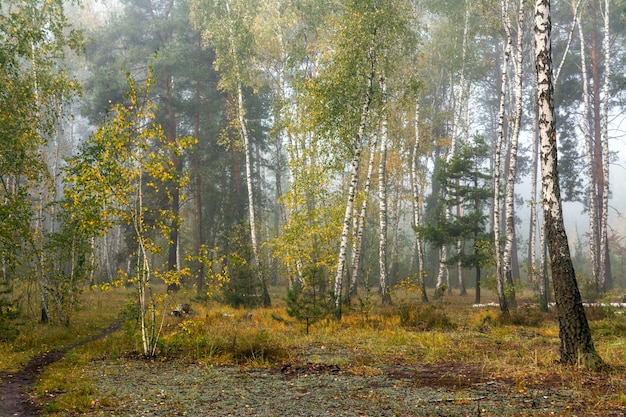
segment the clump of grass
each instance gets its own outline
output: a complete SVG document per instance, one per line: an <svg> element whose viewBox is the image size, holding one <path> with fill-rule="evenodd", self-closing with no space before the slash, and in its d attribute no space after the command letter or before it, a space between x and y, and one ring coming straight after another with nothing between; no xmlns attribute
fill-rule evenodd
<svg viewBox="0 0 626 417"><path fill-rule="evenodd" d="M403 303L398 308L398 312L400 319L400 324L405 327L423 330L438 329L452 329L456 327L445 311L441 306L434 304Z"/></svg>
<svg viewBox="0 0 626 417"><path fill-rule="evenodd" d="M545 323L545 315L538 308L532 307L525 307L509 311L507 314L500 314L497 319L498 324L539 328Z"/></svg>
<svg viewBox="0 0 626 417"><path fill-rule="evenodd" d="M585 308L586 316L589 321L595 321L609 319L616 317L616 310L613 306L599 305L592 305Z"/></svg>
<svg viewBox="0 0 626 417"><path fill-rule="evenodd" d="M160 353L166 355L174 355L193 361L219 363L231 363L263 366L281 361L289 356L289 344L287 335L291 332L286 323L275 319L279 313L271 309L248 311L219 307L206 313L203 317L199 315L179 322L170 326L170 331L163 336L160 346Z"/></svg>

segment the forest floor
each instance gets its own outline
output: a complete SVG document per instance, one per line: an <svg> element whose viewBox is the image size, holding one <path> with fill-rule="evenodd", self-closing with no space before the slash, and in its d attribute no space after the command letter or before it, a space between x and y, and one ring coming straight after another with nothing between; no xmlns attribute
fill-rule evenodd
<svg viewBox="0 0 626 417"><path fill-rule="evenodd" d="M463 309L459 315L466 324L452 329L402 328L385 316L357 326L357 316L347 318L348 323L321 323L305 334L300 326L279 317L281 308L249 312L222 308L201 310L187 319L169 319L160 354L149 360L133 350L133 323L116 321L108 328L89 337L76 337L77 341L34 357L18 370L0 373L0 417L193 416L222 417L230 416L289 417L343 416L347 417L438 416L626 416L626 367L624 359L624 316L618 313L610 320L595 320L594 327L601 353L612 368L597 372L578 367L558 365L558 335L551 321L536 327L490 324L485 319L494 315L487 310ZM248 355L238 359L232 352Z"/></svg>
<svg viewBox="0 0 626 417"><path fill-rule="evenodd" d="M267 367L215 366L190 363L173 357L162 357L150 360L131 354L121 358L109 359L105 355L82 372L95 382L97 395L92 402L90 410L78 412L67 410L62 415L73 416L351 416L357 417L418 416L626 416L626 408L608 400L626 389L626 374L622 372L596 372L576 370L568 374L545 372L520 378L494 371L484 364L449 363L407 364L400 358L387 358L385 366L362 365L363 361L353 350L340 345L312 345L301 347L289 361ZM29 400L29 392L44 367L60 359L75 345L39 356L30 361L21 372L3 376L0 385L0 416L38 417L42 409ZM103 336L116 329L116 324L92 339ZM48 401L60 392L47 394Z"/></svg>
<svg viewBox="0 0 626 417"><path fill-rule="evenodd" d="M611 401L603 402L626 388L626 376L617 377L606 373L577 372L576 380L563 380L562 373L529 376L528 381L519 381L509 376L488 371L483 366L460 363L445 363L410 365L400 362L383 367L337 366L339 356L354 356L341 346L310 346L295 360L268 368L249 368L237 366L205 366L166 359L153 361L129 360L102 361L89 371L96 378L100 398L93 403L93 410L81 415L92 416L350 416L358 417L423 416L626 416L626 408Z"/></svg>

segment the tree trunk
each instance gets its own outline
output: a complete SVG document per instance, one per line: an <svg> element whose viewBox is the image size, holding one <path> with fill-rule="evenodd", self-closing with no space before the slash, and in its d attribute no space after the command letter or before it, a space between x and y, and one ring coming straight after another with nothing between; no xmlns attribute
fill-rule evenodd
<svg viewBox="0 0 626 417"><path fill-rule="evenodd" d="M245 110L243 100L242 84L238 81L237 86L237 114L241 133L243 141L245 161L247 191L248 197L248 212L250 231L251 243L253 255L253 266L260 282L262 293L262 300L265 307L269 306L271 302L267 288L267 284L264 278L260 258L260 254L257 231L257 225L255 211L254 186L253 181L251 147L248 129L245 118Z"/></svg>
<svg viewBox="0 0 626 417"><path fill-rule="evenodd" d="M420 112L419 99L416 98L414 123L415 139L413 144L411 164L411 187L412 193L413 221L415 229L414 251L417 261L417 274L418 285L420 289L423 302L428 302L428 298L425 287L424 276L424 270L423 247L421 238L418 230L421 225L421 204L418 168L418 153L420 149L420 126L419 128Z"/></svg>
<svg viewBox="0 0 626 417"><path fill-rule="evenodd" d="M354 204L357 188L362 147L365 133L366 124L372 98L373 81L375 69L375 64L371 56L371 70L367 77L367 84L364 96L359 126L356 137L353 158L351 165L350 183L348 193L346 208L344 216L338 259L337 271L334 284L335 310L335 316L339 321L341 318L341 305L343 281L345 271L350 224L353 212Z"/></svg>
<svg viewBox="0 0 626 417"><path fill-rule="evenodd" d="M537 175L538 153L538 124L536 107L532 112L532 124L533 128L532 149L530 166L531 174L530 182L531 186L530 205L529 237L528 241L527 264L527 281L535 286L536 274L536 266L537 212ZM530 96L535 100L535 95L533 94Z"/></svg>
<svg viewBox="0 0 626 417"><path fill-rule="evenodd" d="M604 216L603 210L603 206L605 186L605 179L603 173L604 162L603 157L602 110L601 112L602 103L602 85L600 72L601 64L601 59L600 54L601 48L598 30L598 13L599 1L591 1L591 7L593 27L592 31L590 56L591 76L593 80L592 87L592 116L591 125L593 129L593 165L594 169L593 184L597 196L596 203L596 209L597 217L593 220L596 222L595 227L597 231L597 252L596 256L598 261L597 269L598 273L596 277L596 287L598 291L602 291L604 278L606 273L606 265L602 263L603 257L602 253L605 251L606 240L603 239L602 220Z"/></svg>
<svg viewBox="0 0 626 417"><path fill-rule="evenodd" d="M514 67L515 71L514 86L515 113L513 123L513 131L510 140L508 171L506 191L505 212L506 238L503 256L503 273L508 287L505 295L507 298L507 305L514 309L516 305L514 287L510 287L513 282L513 270L512 261L513 255L515 234L515 186L517 171L517 155L519 136L521 128L522 108L522 91L523 37L524 9L524 1L520 0L518 7L517 32L517 41L516 45ZM504 23L507 28L507 37L510 38L510 18Z"/></svg>
<svg viewBox="0 0 626 417"><path fill-rule="evenodd" d="M382 77L380 81L381 86L382 102L381 116L382 116L380 136L379 175L378 174L379 188L379 265L380 270L379 281L379 288L383 304L387 304L391 302L388 285L387 266L387 222L388 218L387 207L386 165L386 159L388 132L387 93L386 81Z"/></svg>
<svg viewBox="0 0 626 417"><path fill-rule="evenodd" d="M597 194L594 177L593 140L590 125L591 115L590 102L589 83L585 53L586 45L581 23L577 22L581 55L581 73L583 92L582 100L583 102L583 108L582 129L584 137L585 149L587 156L588 200L589 226L589 249L591 260L592 278L596 284L600 282L599 273L600 258L598 249L599 245L598 212Z"/></svg>
<svg viewBox="0 0 626 417"><path fill-rule="evenodd" d="M195 150L193 160L194 172L195 200L196 240L196 254L200 254L202 246L204 243L202 213L202 191L201 154L199 141ZM201 91L201 83L199 76L195 81L195 95L194 99L196 107L194 111L194 135L196 140L200 141L200 127ZM198 268L196 282L196 294L203 294L204 290L204 266L202 262L198 262ZM197 47L198 59L198 68L201 68L201 60L202 42L199 38Z"/></svg>
<svg viewBox="0 0 626 417"><path fill-rule="evenodd" d="M602 121L601 132L602 170L603 186L601 204L600 233L600 257L601 273L599 277L599 291L603 293L610 288L612 280L610 274L610 252L608 242L608 210L609 188L609 157L608 134L609 102L610 98L609 87L611 75L610 66L610 40L609 36L610 30L609 22L610 18L610 0L605 0L603 49L604 57L604 76L602 90Z"/></svg>
<svg viewBox="0 0 626 417"><path fill-rule="evenodd" d="M375 161L377 142L376 137L370 147L370 156L367 175L363 193L364 197L359 214L353 217L353 240L351 266L351 277L347 300L347 304L350 305L352 296L356 295L358 279L360 273L360 269L362 248L367 208L368 204L368 199Z"/></svg>
<svg viewBox="0 0 626 417"><path fill-rule="evenodd" d="M168 271L180 271L179 256L179 222L180 200L180 189L178 184L172 184L169 191L171 195L171 210L174 217L170 225L170 231L168 247L168 263L167 267ZM168 142L172 143L176 141L177 134L176 115L173 104L173 77L167 72L165 76L166 100L166 106L168 117L166 134ZM179 156L173 156L172 162L176 168L177 175L182 172L182 164ZM167 287L168 291L178 291L180 284L179 282L168 282Z"/></svg>
<svg viewBox="0 0 626 417"><path fill-rule="evenodd" d="M550 0L535 0L535 25L534 32L538 91L539 125L541 144L541 161L544 216L546 227L546 237L549 250L559 325L560 347L561 363L573 365L582 363L592 367L598 367L602 362L594 347L576 279L564 226L557 165L557 154L552 73Z"/></svg>
<svg viewBox="0 0 626 417"><path fill-rule="evenodd" d="M494 190L493 221L495 248L497 294L501 311L506 314L510 311L505 294L505 272L503 262L503 252L500 245L501 235L501 218L500 209L501 201L500 197L501 179L502 170L501 165L502 155L504 146L504 129L505 109L506 93L508 74L508 68L512 47L512 42L509 29L506 29L506 44L504 51L501 74L501 83L497 135L497 140L495 152L494 171ZM508 1L502 0L501 5L503 20L505 28L509 27L508 8Z"/></svg>

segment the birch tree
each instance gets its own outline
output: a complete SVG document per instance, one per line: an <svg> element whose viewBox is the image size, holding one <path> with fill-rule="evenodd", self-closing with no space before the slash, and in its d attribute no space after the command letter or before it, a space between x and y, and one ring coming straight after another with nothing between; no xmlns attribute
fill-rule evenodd
<svg viewBox="0 0 626 417"><path fill-rule="evenodd" d="M601 293L605 292L611 281L610 274L610 263L608 239L608 216L609 184L609 159L608 130L609 108L610 95L609 86L611 78L610 33L610 0L604 0L604 23L603 44L602 42L604 57L604 76L602 82L602 107L601 132L600 136L602 145L601 146L602 166L601 175L603 179L601 183L602 189L600 194L601 200L599 225L600 235L600 256L599 263L600 267L597 283L598 289Z"/></svg>
<svg viewBox="0 0 626 417"><path fill-rule="evenodd" d="M503 61L501 65L500 96L496 145L494 161L494 195L493 220L496 266L496 274L497 292L500 308L503 313L508 313L509 307L505 293L506 289L506 284L505 280L502 249L500 245L500 241L502 236L501 225L501 192L502 174L503 170L501 165L505 139L504 133L505 129L505 108L509 63L513 46L510 30L510 20L508 8L508 0L501 0L501 7L503 24L506 30L505 46L503 52Z"/></svg>
<svg viewBox="0 0 626 417"><path fill-rule="evenodd" d="M385 78L381 75L380 82L382 106L381 111L380 143L379 170L378 180L379 186L379 269L379 289L382 299L383 304L391 303L388 285L387 266L387 197L386 170L386 162L388 135L388 107L387 87Z"/></svg>
<svg viewBox="0 0 626 417"><path fill-rule="evenodd" d="M508 297L507 307L515 307L515 294L513 285L512 268L512 259L514 246L515 230L515 206L514 208L515 187L517 172L518 146L522 120L522 80L524 17L525 11L524 0L519 0L517 8L517 39L514 51L515 51L514 69L515 73L514 80L514 112L512 133L510 138L508 172L507 176L505 202L505 224L506 236L503 254L502 270L504 283L505 281L508 286L505 297ZM505 11L507 18L505 22L505 29L507 32L507 38L512 38L510 23L510 19Z"/></svg>
<svg viewBox="0 0 626 417"><path fill-rule="evenodd" d="M425 287L425 280L423 248L423 242L420 234L422 205L423 200L421 194L421 179L420 168L424 168L420 162L420 158L419 154L421 150L420 137L420 113L419 96L415 101L414 130L414 140L411 153L410 176L412 196L412 211L413 227L415 231L414 244L413 252L416 259L417 269L417 279L421 294L422 301L428 302L428 298Z"/></svg>
<svg viewBox="0 0 626 417"><path fill-rule="evenodd" d="M564 229L562 205L560 195L555 125L553 73L551 43L551 20L549 0L536 0L534 11L535 62L537 75L542 184L545 228L550 257L559 327L560 345L560 357L562 363L572 365L583 363L592 367L598 367L603 362L595 349L577 284L566 234Z"/></svg>
<svg viewBox="0 0 626 417"><path fill-rule="evenodd" d="M158 280L169 285L180 282L182 271L173 273L164 267L157 264L156 257L169 245L170 225L177 220L174 212L149 205L146 200L147 190L166 189L168 201L173 199L166 184L176 183L181 188L185 186L186 178L180 177L171 162L173 157L178 156L194 142L188 138L172 142L168 139L160 125L155 122L155 107L147 98L152 79L148 78L146 85L138 86L130 77L127 103L114 105L106 120L82 147L79 153L68 161L67 178L71 186L65 191L64 206L72 222L77 222L87 236L103 236L115 225L130 225L135 246L129 258L135 264L130 276L120 278L136 286L139 311L139 329L144 355L150 357L156 354L166 309L163 302L167 296L154 291L153 281Z"/></svg>
<svg viewBox="0 0 626 417"><path fill-rule="evenodd" d="M360 119L353 152L353 158L351 164L349 186L345 213L343 219L343 226L341 234L339 251L337 269L334 282L334 289L336 317L341 319L341 302L343 287L343 281L346 265L349 230L353 213L354 203L357 190L359 174L361 154L367 121L369 115L373 92L373 80L375 76L376 62L374 51L370 48L368 55L370 70L366 75L366 88L364 92L363 103L361 108Z"/></svg>

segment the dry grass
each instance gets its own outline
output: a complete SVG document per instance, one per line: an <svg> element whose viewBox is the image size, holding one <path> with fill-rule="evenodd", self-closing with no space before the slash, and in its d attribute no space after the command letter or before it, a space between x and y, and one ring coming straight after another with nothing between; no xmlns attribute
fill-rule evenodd
<svg viewBox="0 0 626 417"><path fill-rule="evenodd" d="M323 364L335 364L355 375L379 375L385 367L449 364L457 364L509 381L519 392L541 385L587 389L590 379L599 378L604 382L599 387L612 387L614 393L607 399L606 393L596 392L597 399L626 407L626 397L623 371L626 367L626 326L621 312L593 312L591 324L597 349L614 371L596 374L581 368L568 368L557 365L559 344L558 328L553 316L528 307L519 310L507 318L502 318L496 308L472 308L469 297L450 297L427 306L405 300L402 305L384 306L375 305L365 314L357 310L347 310L341 322L330 319L314 323L307 335L304 325L289 317L279 300L272 308L249 310L235 309L215 303L192 302L192 314L181 317L166 317L158 360L171 360L210 366L234 364L249 367L269 368L277 364L295 360ZM115 334L75 349L45 371L35 391L51 415L67 415L67 410L84 411L93 405L95 382L83 372L100 359L128 359L140 357L135 324L131 319ZM30 324L13 343L0 345L0 370L13 370L38 352L62 346L106 327L129 299L128 291L116 290L108 293L89 292L71 327Z"/></svg>

